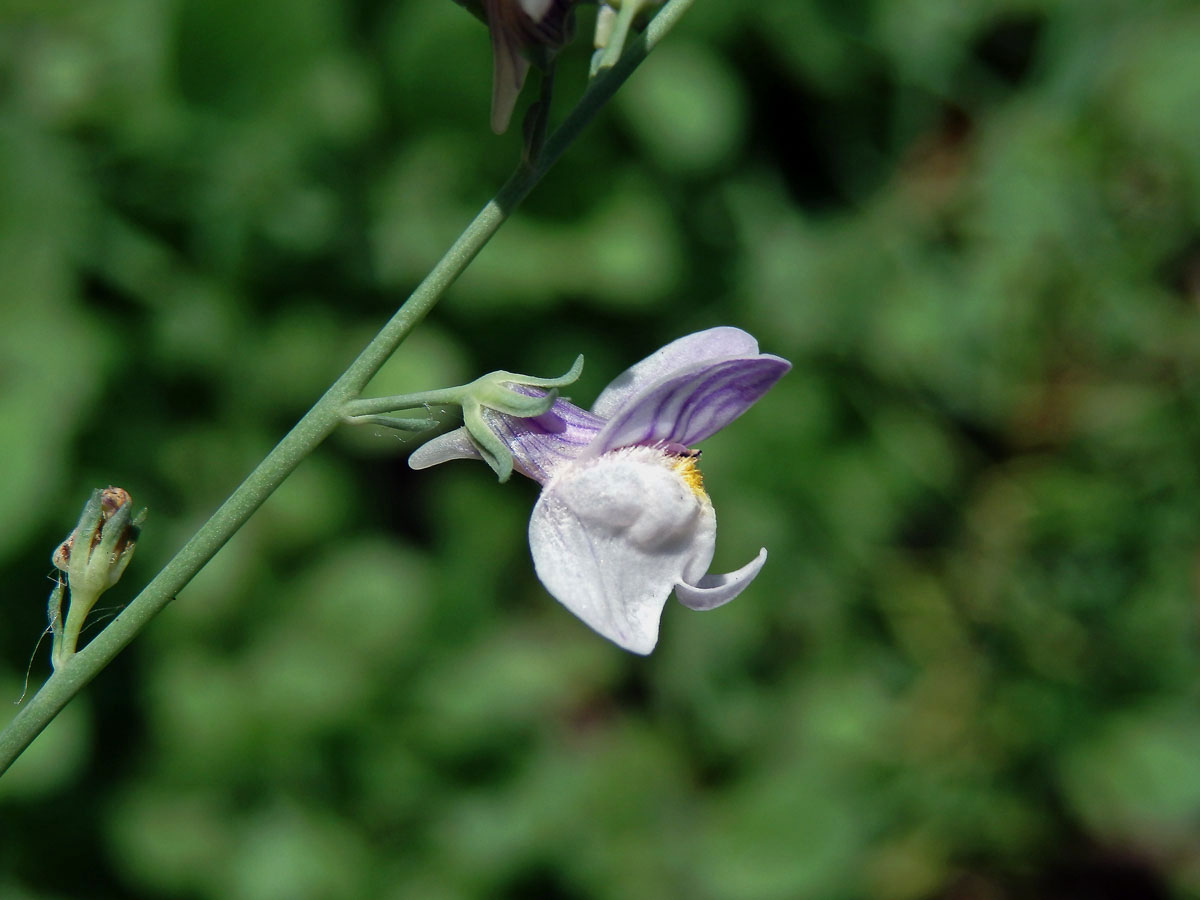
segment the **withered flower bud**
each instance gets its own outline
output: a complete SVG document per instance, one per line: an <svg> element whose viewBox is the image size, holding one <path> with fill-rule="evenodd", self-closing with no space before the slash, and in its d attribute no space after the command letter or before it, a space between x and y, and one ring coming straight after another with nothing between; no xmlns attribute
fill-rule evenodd
<svg viewBox="0 0 1200 900"><path fill-rule="evenodd" d="M519 94L531 63L544 69L556 53L569 43L574 34L573 10L578 0L455 0L486 22L491 34L494 62L491 127L499 135L507 130Z"/></svg>

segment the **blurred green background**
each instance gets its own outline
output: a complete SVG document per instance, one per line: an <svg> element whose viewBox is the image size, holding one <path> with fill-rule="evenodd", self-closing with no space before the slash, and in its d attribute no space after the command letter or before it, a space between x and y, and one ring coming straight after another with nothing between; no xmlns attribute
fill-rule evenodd
<svg viewBox="0 0 1200 900"><path fill-rule="evenodd" d="M594 636L540 589L524 541L536 484L498 485L485 465L460 463L412 474L404 463L413 441L344 428L312 457L165 613L56 722L0 783L0 898L603 898L985 900L1200 897L1200 51L1200 6L1190 0L757 0L701 0L378 378L375 393L438 387L499 367L552 376L586 353L578 401L667 340L717 323L744 327L796 368L760 405L705 445L704 472L722 524L715 566L733 569L766 544L771 561L738 602L704 616L668 605L656 654L636 659ZM126 602L346 365L511 169L520 139L488 132L491 54L485 28L448 0L0 0L0 492L5 498L0 697L16 701L31 653L33 685L45 678L49 558L94 486L123 485L150 514L136 560L101 606ZM583 86L595 9L585 7L560 67L559 116Z"/></svg>

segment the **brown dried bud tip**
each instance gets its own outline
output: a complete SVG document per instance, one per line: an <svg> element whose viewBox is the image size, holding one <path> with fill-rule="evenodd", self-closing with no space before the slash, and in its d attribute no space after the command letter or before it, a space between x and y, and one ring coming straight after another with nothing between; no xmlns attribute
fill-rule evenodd
<svg viewBox="0 0 1200 900"><path fill-rule="evenodd" d="M121 507L131 502L131 495L123 488L109 486L101 491L100 497L102 518L106 520Z"/></svg>
<svg viewBox="0 0 1200 900"><path fill-rule="evenodd" d="M63 572L67 572L69 567L70 555L71 550L74 540L74 534L72 534L57 548L52 556L52 562L55 567Z"/></svg>
<svg viewBox="0 0 1200 900"><path fill-rule="evenodd" d="M99 518L96 528L92 531L89 552L93 552L100 542L104 527L117 511L132 502L131 496L125 489L112 486L99 491ZM64 572L68 571L71 552L76 536L74 531L56 550L52 557L52 562L55 567ZM131 541L136 541L139 531L137 524L129 524L115 546L114 553L118 556L125 551Z"/></svg>
<svg viewBox="0 0 1200 900"><path fill-rule="evenodd" d="M111 487L94 492L71 535L57 548L52 557L54 566L67 575L72 594L82 592L98 594L116 583L131 559L140 531L139 526L145 511L135 517L131 515L131 496L123 488Z"/></svg>

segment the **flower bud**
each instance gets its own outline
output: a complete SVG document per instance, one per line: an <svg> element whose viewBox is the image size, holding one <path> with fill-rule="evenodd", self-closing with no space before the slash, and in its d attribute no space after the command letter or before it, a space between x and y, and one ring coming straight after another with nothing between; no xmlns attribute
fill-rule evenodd
<svg viewBox="0 0 1200 900"><path fill-rule="evenodd" d="M64 574L69 601L65 627L60 614L64 579L61 575L50 605L50 623L54 638L54 663L56 668L73 654L83 622L100 595L119 580L132 557L145 511L132 515L132 499L126 489L111 487L93 492L74 530L52 555L53 565Z"/></svg>
<svg viewBox="0 0 1200 900"><path fill-rule="evenodd" d="M83 590L101 592L116 584L131 559L140 531L139 526L144 513L140 513L135 521L131 515L132 503L129 493L120 487L110 487L94 492L83 512L76 528L53 554L52 561L56 568L66 572L73 592Z"/></svg>

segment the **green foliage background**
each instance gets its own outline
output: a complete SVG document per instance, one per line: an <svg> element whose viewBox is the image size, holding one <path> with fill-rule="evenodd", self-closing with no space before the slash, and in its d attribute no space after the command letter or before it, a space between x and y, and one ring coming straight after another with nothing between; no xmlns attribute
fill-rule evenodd
<svg viewBox="0 0 1200 900"><path fill-rule="evenodd" d="M410 473L396 436L344 429L311 458L152 627L70 707L0 783L0 896L7 898L610 898L966 900L1200 897L1200 605L1200 7L1189 0L758 0L701 0L375 382L375 393L438 387L499 367L551 376L587 354L575 397L586 403L620 370L673 337L719 323L744 327L796 368L759 406L705 446L704 472L722 524L715 565L735 568L766 544L771 561L743 599L703 616L669 605L658 651L643 661L600 641L547 597L533 575L523 532L537 486L498 483L482 464ZM508 173L520 143L487 131L491 57L485 28L447 0L3 0L0 14L0 486L4 501L0 695L15 700L44 618L49 557L93 487L120 484L150 510L143 542L112 603L129 599L346 364ZM560 66L560 105L582 89L593 8ZM35 685L47 672L45 644L32 660Z"/></svg>

